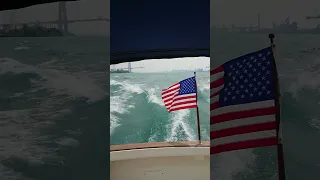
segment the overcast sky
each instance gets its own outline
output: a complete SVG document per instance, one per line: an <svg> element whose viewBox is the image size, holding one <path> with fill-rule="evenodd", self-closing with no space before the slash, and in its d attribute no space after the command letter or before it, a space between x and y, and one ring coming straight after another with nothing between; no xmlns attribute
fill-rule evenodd
<svg viewBox="0 0 320 180"><path fill-rule="evenodd" d="M216 25L220 25L223 23L228 26L231 26L233 22L236 25L253 25L257 24L257 16L260 12L261 16L261 27L272 27L272 21L274 20L280 23L284 19L289 16L291 20L296 20L299 27L314 27L318 24L320 24L320 19L306 20L305 17L309 15L316 15L315 9L320 13L320 0L262 0L211 0L210 16L211 26Z"/></svg>
<svg viewBox="0 0 320 180"><path fill-rule="evenodd" d="M261 27L271 27L272 21L274 20L280 22L289 16L292 20L296 20L299 24L300 27L314 27L320 23L320 19L306 20L305 17L309 15L317 15L316 11L320 12L320 0L270 0L266 1L258 0L211 0L211 13L210 17L211 26L224 24L230 27L233 23L239 25L248 25L257 23L257 14L261 13ZM57 3L50 3L52 4L38 5L35 6L14 11L8 11L0 12L0 23L8 23L11 21L19 22L55 20L58 16L58 7ZM101 16L106 18L110 18L110 0L82 0L78 2L68 2L67 5L69 19L94 18ZM92 22L90 23L77 23L70 26L70 30L75 33L86 34L109 35L109 23L105 22ZM165 14L165 9L163 13Z"/></svg>
<svg viewBox="0 0 320 180"><path fill-rule="evenodd" d="M161 59L145 60L136 62L132 62L131 65L132 68L137 67L143 67L145 68L138 69L134 69L131 71L136 72L158 72L169 71L175 69L192 69L199 68L208 69L210 68L205 68L210 65L210 58L208 57L188 57L184 58L165 59ZM121 63L119 64L110 66L110 69L116 68L128 68L128 63Z"/></svg>

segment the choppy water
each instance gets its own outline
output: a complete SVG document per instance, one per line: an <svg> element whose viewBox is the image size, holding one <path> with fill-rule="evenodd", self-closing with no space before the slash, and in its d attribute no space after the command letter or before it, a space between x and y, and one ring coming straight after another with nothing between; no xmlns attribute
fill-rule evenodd
<svg viewBox="0 0 320 180"><path fill-rule="evenodd" d="M277 45L276 54L276 59L280 80L282 99L282 125L286 173L287 179L291 180L314 179L319 179L320 175L320 111L320 35L277 35L275 41ZM229 152L211 157L211 178L215 180L254 180L258 179L264 180L277 179L277 162L276 149L272 147ZM211 66L215 67L224 62L231 59L250 52L261 49L269 45L268 35L238 35L222 36L212 35L211 44Z"/></svg>
<svg viewBox="0 0 320 180"><path fill-rule="evenodd" d="M161 98L161 90L170 86L186 78L193 76L193 72L187 73L133 73L111 74L110 79L110 138L111 144L124 144L133 143L186 141L197 140L197 122L195 109L189 109L168 113ZM203 140L209 140L209 72L202 72L197 74L198 96L199 111L200 119L201 135Z"/></svg>
<svg viewBox="0 0 320 180"><path fill-rule="evenodd" d="M192 76L192 74L137 74L130 76L126 74L112 74L110 82L107 71L109 54L107 44L108 40L101 38L26 38L0 39L0 180L27 180L88 179L106 179L108 175L106 171L108 164L108 130L110 122L111 144L135 143L142 142L192 140L197 138L195 109L168 114L162 104L160 96L160 90L184 78ZM282 114L283 136L287 178L291 180L316 179L320 176L320 115L319 111L320 101L320 37L309 35L284 35L276 37L277 47L276 59L280 76L282 97ZM219 155L211 159L212 178L217 180L246 179L276 179L276 164L275 147L238 151ZM268 36L254 35L238 36L212 36L212 45L211 64L215 66L240 55L269 46ZM198 78L202 138L209 140L209 75L199 73ZM111 89L110 100L107 93ZM110 107L110 115L107 108Z"/></svg>
<svg viewBox="0 0 320 180"><path fill-rule="evenodd" d="M108 38L87 38L71 37L69 38L20 38L0 39L1 50L0 55L0 180L34 180L93 179L107 179L108 175L106 171L108 167L108 130L109 124L108 119L109 97L107 93L109 89L109 78L108 71L109 65Z"/></svg>

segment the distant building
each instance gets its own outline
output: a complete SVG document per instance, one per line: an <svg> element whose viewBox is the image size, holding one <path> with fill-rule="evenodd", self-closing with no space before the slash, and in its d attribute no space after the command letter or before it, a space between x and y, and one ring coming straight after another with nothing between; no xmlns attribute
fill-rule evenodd
<svg viewBox="0 0 320 180"><path fill-rule="evenodd" d="M274 22L273 23L273 29L275 32L284 33L288 33L297 32L298 30L298 23L296 21L290 22L290 19L288 18L286 18L282 23L278 25Z"/></svg>

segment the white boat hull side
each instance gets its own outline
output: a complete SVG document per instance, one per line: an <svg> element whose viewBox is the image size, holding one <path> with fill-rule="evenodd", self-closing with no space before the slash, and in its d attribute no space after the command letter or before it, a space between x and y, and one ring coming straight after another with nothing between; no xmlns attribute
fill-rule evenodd
<svg viewBox="0 0 320 180"><path fill-rule="evenodd" d="M110 152L110 174L111 180L180 180L210 180L210 147L166 147L164 148L155 148L139 149L116 151Z"/></svg>

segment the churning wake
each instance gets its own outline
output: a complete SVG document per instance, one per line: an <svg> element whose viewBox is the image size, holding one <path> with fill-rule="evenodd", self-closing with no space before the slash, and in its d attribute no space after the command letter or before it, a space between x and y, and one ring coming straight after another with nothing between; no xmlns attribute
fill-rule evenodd
<svg viewBox="0 0 320 180"><path fill-rule="evenodd" d="M111 98L110 115L110 129L111 139L115 139L110 143L119 144L123 143L156 142L161 142L166 141L170 142L177 141L191 141L197 139L196 124L196 113L194 109L190 109L178 111L172 113L168 113L161 98L161 90L170 86L170 84L165 81L161 81L161 74L157 73L153 74L134 73L136 74L118 74L111 76L110 87ZM199 99L202 110L201 118L204 119L202 126L210 126L204 123L208 121L209 107L208 109L209 89L207 83L209 80L209 73L204 74L199 77L198 87ZM172 74L171 81L177 82L184 79L185 74L177 74ZM206 130L206 128L203 128L204 136L205 139L209 139L209 135ZM124 129L131 128L133 134L128 134L130 133ZM128 125L136 121L135 128ZM152 77L149 79L145 77Z"/></svg>

